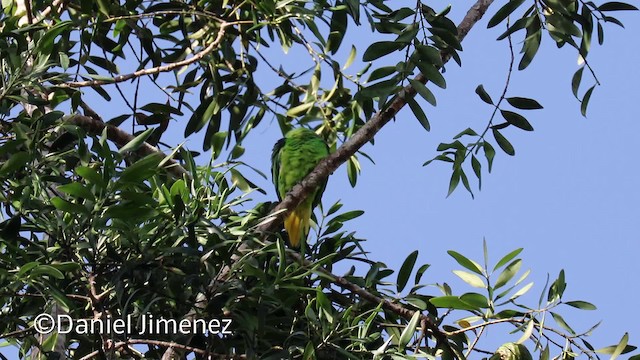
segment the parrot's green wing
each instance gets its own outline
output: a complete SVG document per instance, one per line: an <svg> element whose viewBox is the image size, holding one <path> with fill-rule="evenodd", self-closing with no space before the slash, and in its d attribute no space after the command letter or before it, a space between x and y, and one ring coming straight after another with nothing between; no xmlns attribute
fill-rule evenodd
<svg viewBox="0 0 640 360"><path fill-rule="evenodd" d="M321 183L318 188L318 190L312 204L313 209L314 208L320 204L323 193L325 190L328 181L328 177L321 182ZM324 145L326 149L326 153L329 154L329 148L326 143Z"/></svg>
<svg viewBox="0 0 640 360"><path fill-rule="evenodd" d="M285 138L283 138L278 141L275 144L272 151L271 162L272 180L276 188L276 191L279 201L282 201L282 199L279 191L277 191L278 187L278 182L280 170L280 153L285 143Z"/></svg>

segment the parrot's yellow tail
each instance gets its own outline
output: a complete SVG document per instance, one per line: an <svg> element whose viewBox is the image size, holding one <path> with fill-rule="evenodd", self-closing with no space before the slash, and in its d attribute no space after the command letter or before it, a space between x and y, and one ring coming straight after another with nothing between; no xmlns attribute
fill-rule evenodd
<svg viewBox="0 0 640 360"><path fill-rule="evenodd" d="M284 225L289 237L289 241L292 248L299 248L303 237L306 238L309 228L311 212L310 206L300 206L287 216L284 222Z"/></svg>

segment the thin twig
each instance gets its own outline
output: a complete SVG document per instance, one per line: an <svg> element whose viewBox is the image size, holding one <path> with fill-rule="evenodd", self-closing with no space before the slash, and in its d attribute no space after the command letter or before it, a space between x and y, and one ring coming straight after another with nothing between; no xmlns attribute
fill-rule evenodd
<svg viewBox="0 0 640 360"><path fill-rule="evenodd" d="M58 84L55 86L63 88L76 88L92 86L97 86L122 82L138 77L151 75L174 70L174 69L189 65L202 59L218 47L222 41L227 27L243 23L252 23L254 22L242 21L236 22L223 22L220 26L216 39L204 49L190 58L165 65L152 68L139 70L133 73L117 76L112 79L106 80L91 80Z"/></svg>

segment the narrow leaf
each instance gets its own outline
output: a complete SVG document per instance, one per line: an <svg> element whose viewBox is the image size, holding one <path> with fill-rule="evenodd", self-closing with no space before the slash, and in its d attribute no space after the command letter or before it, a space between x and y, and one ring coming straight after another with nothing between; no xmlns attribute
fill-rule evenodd
<svg viewBox="0 0 640 360"><path fill-rule="evenodd" d="M519 270L522 264L521 259L517 259L508 265L503 272L499 275L494 288L497 289L503 286L511 280Z"/></svg>
<svg viewBox="0 0 640 360"><path fill-rule="evenodd" d="M128 152L137 150L149 137L153 132L156 128L149 128L138 135L117 151L121 154L127 153Z"/></svg>
<svg viewBox="0 0 640 360"><path fill-rule="evenodd" d="M482 84L480 85L478 85L475 90L476 94L478 94L482 101L483 101L488 104L493 105L493 102L491 98L484 88Z"/></svg>
<svg viewBox="0 0 640 360"><path fill-rule="evenodd" d="M600 11L629 11L638 10L638 8L630 4L625 3L621 2L608 2L599 6L598 9Z"/></svg>
<svg viewBox="0 0 640 360"><path fill-rule="evenodd" d="M497 269L506 264L518 255L523 251L523 248L519 248L515 250L514 250L506 255L495 264L493 271L497 270Z"/></svg>
<svg viewBox="0 0 640 360"><path fill-rule="evenodd" d="M509 102L509 104L516 108L524 110L537 109L541 109L544 107L543 106L533 99L521 97L510 97L505 99Z"/></svg>
<svg viewBox="0 0 640 360"><path fill-rule="evenodd" d="M533 128L526 118L521 115L511 111L501 110L501 114L509 124L513 125L523 130L528 131L533 131Z"/></svg>
<svg viewBox="0 0 640 360"><path fill-rule="evenodd" d="M416 327L420 318L420 311L415 311L411 319L405 328L400 336L398 346L402 352L406 346L414 335Z"/></svg>
<svg viewBox="0 0 640 360"><path fill-rule="evenodd" d="M418 255L418 250L415 250L406 258L401 267L398 273L397 280L397 291L400 292L405 288L414 266Z"/></svg>
<svg viewBox="0 0 640 360"><path fill-rule="evenodd" d="M496 141L502 150L507 154L512 156L515 155L515 151L512 144L497 130L493 128L493 134L496 140Z"/></svg>
<svg viewBox="0 0 640 360"><path fill-rule="evenodd" d="M453 273L459 277L465 282L470 285L477 288L486 288L486 286L483 280L477 275L465 271L459 270L454 270Z"/></svg>
<svg viewBox="0 0 640 360"><path fill-rule="evenodd" d="M586 117L586 113L589 101L593 91L595 89L595 85L594 85L588 89L585 94L582 100L581 105L581 114L585 117Z"/></svg>
<svg viewBox="0 0 640 360"><path fill-rule="evenodd" d="M467 269L472 271L477 274L482 275L483 275L482 268L478 263L453 250L450 250L446 252L457 261L459 265L460 265Z"/></svg>
<svg viewBox="0 0 640 360"><path fill-rule="evenodd" d="M496 12L496 13L489 21L487 27L490 28L495 26L502 22L505 19L522 4L525 0L510 0Z"/></svg>
<svg viewBox="0 0 640 360"><path fill-rule="evenodd" d="M415 100L414 98L408 98L407 102L410 108L416 117L416 118L424 128L426 131L430 131L430 124L426 115L420 106Z"/></svg>
<svg viewBox="0 0 640 360"><path fill-rule="evenodd" d="M596 310L596 306L588 302L584 301L568 301L564 304L580 309L587 310Z"/></svg>

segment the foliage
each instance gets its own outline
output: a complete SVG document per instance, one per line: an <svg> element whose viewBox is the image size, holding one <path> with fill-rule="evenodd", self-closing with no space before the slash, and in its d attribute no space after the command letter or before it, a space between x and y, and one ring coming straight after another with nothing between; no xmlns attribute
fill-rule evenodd
<svg viewBox="0 0 640 360"><path fill-rule="evenodd" d="M422 103L437 104L430 86L447 87L442 68L450 58L462 65L461 42L471 25L457 27L448 17L450 6L439 12L424 3L394 8L382 1L134 1L120 2L75 0L26 2L5 0L0 18L0 131L0 204L4 220L0 225L0 339L19 348L22 359L38 350L74 358L161 358L170 346L183 354L206 358L463 358L479 352L477 345L485 328L500 323L513 324L521 339L544 359L556 353L565 358L602 353L617 356L634 350L625 334L619 344L597 350L584 339L593 329L577 334L557 311L562 305L592 311L589 302L562 300L566 287L563 271L543 293L536 308L515 302L533 286L524 284L528 271L515 280L522 264L518 250L506 255L491 269L456 252L449 253L464 269L454 273L484 294L470 291L457 296L446 283L426 284L421 278L430 265L415 267L418 252L410 253L398 272L366 257L365 242L349 229L349 221L363 214L361 210L343 211L339 202L317 216L318 232L304 260L284 247L281 234L256 231L270 219L273 202L256 202L252 197L263 191L251 180L262 174L241 160L249 133L269 117L276 118L282 131L298 126L314 127L337 151L373 117L386 116L393 101L404 101L427 132L431 127ZM489 27L508 22L501 40L523 35L523 53L517 69L524 70L536 55L544 32L560 47L573 46L585 62L571 82L584 114L597 81L587 59L594 31L602 45L605 23L622 24L609 13L636 8L620 2L535 1L526 6L523 0L505 2L489 20ZM542 107L535 99L508 94L508 84L497 99L478 86L476 94L495 111L483 131L465 129L449 143L440 144L435 160L453 164L449 194L461 183L472 192L465 168L469 156L474 175L481 180L480 149L490 172L497 151L486 137L490 129L496 144L510 156L516 152L501 130L510 126L529 131L534 128L521 112ZM54 334L46 339L35 334L36 315L56 310L78 319L133 318L133 333ZM230 333L140 334L145 315L168 319L231 319ZM211 153L210 159L175 143L167 134L181 132L189 139L202 131L202 149ZM345 155L350 183L355 187L360 168L356 153ZM350 37L368 28L379 42L348 45ZM273 59L278 50L304 59L288 67ZM595 84L578 96L586 67ZM336 278L330 271L349 268L345 275ZM527 6L512 24L508 19ZM184 170L179 177L172 172L177 166ZM504 121L494 124L498 112ZM149 145L168 151L167 156Z"/></svg>

